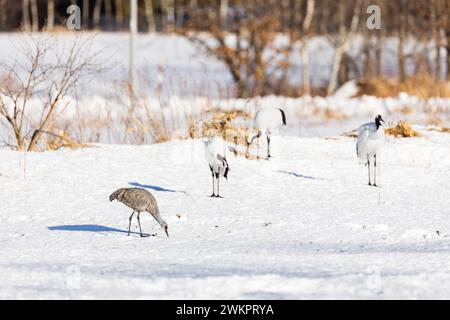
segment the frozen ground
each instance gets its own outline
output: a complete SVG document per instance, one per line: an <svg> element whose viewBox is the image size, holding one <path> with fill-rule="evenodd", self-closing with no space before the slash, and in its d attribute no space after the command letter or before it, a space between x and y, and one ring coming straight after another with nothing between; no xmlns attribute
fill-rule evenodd
<svg viewBox="0 0 450 320"><path fill-rule="evenodd" d="M367 187L367 169L357 164L353 138L325 138L273 137L273 160L252 161L228 156L231 169L228 181L222 184L223 199L209 199L211 183L201 141L177 141L147 146L114 146L100 145L90 148L20 155L15 152L0 150L0 255L0 298L168 298L172 299L213 298L450 298L450 135L427 131L424 137L411 139L390 139L380 156L381 166L380 188ZM141 217L144 233L157 233L156 237L140 238L136 232L127 238L126 231L130 210L120 203L108 201L109 193L122 186L140 186L148 189L157 197L163 216L169 224L170 238L166 238L149 215ZM138 231L135 220L133 230Z"/></svg>

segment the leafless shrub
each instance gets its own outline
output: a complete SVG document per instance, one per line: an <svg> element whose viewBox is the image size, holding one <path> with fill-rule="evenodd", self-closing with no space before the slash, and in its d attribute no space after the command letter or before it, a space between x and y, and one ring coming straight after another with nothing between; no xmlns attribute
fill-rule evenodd
<svg viewBox="0 0 450 320"><path fill-rule="evenodd" d="M13 62L0 64L0 73L3 77L3 81L0 87L0 116L9 125L10 136L14 136L14 142L5 144L20 151L33 151L37 150L43 136L48 135L53 138L59 136L60 140L67 140L68 138L48 130L53 127L56 114L64 109L71 101L66 99L72 93L73 93L82 77L89 74L101 72L102 66L95 62L99 53L92 50L92 39L83 40L78 37L67 49L64 43L59 43L56 37L48 36L39 36L35 37L31 36L24 41L22 37L20 42L15 44L20 54Z"/></svg>

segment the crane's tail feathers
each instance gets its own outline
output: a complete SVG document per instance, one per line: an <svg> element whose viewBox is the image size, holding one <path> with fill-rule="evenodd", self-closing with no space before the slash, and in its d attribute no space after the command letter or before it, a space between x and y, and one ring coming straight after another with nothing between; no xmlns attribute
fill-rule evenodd
<svg viewBox="0 0 450 320"><path fill-rule="evenodd" d="M278 108L281 113L282 119L283 126L284 125L286 125L286 117L285 113L282 109Z"/></svg>

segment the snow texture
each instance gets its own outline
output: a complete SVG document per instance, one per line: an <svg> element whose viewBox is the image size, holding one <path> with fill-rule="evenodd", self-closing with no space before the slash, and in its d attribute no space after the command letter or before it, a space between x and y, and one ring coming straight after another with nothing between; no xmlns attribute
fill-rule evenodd
<svg viewBox="0 0 450 320"><path fill-rule="evenodd" d="M389 138L379 157L381 188L368 187L365 167L358 164L355 152L355 139L343 137L327 138L303 138L277 135L273 137L271 160L252 161L227 155L230 166L229 179L220 186L223 199L209 198L211 177L204 155L204 146L201 140L184 140L146 146L116 146L101 145L75 150L24 154L0 149L0 185L2 197L0 204L0 298L64 298L140 298L163 299L225 298L260 299L336 298L450 298L450 197L450 141L448 133L424 132L421 138L401 139ZM155 195L163 217L169 224L170 238L167 238L151 216L141 215L141 221L144 233L158 233L153 237L140 238L137 221L133 221L131 237L126 234L130 210L122 204L108 201L108 195L118 187L144 187Z"/></svg>

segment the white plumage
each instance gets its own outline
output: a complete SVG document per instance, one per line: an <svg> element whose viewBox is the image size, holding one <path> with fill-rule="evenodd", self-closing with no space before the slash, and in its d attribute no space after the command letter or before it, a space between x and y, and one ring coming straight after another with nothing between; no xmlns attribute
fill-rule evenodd
<svg viewBox="0 0 450 320"><path fill-rule="evenodd" d="M213 192L211 197L220 197L219 188L219 181L221 176L227 179L229 168L228 163L226 159L226 153L225 142L222 138L218 137L214 137L205 142L205 157L208 163L211 172L212 178ZM215 192L215 188L214 179L218 180L217 181L217 195Z"/></svg>
<svg viewBox="0 0 450 320"><path fill-rule="evenodd" d="M273 107L263 107L256 113L254 121L254 127L257 131L257 134L248 141L247 142L247 155L248 153L248 149L255 139L260 138L263 132L266 136L267 140L267 159L271 157L270 152L270 146L271 130L276 129L283 125L286 125L286 117L284 112L282 109Z"/></svg>
<svg viewBox="0 0 450 320"><path fill-rule="evenodd" d="M372 161L374 165L374 186L377 186L376 181L377 154L379 150L385 142L385 134L384 129L381 124L384 120L382 118L379 114L375 119L375 121L363 125L358 128L358 136L356 145L356 149L357 155L361 162L366 164L368 167L369 185L372 185L371 181L370 166Z"/></svg>

